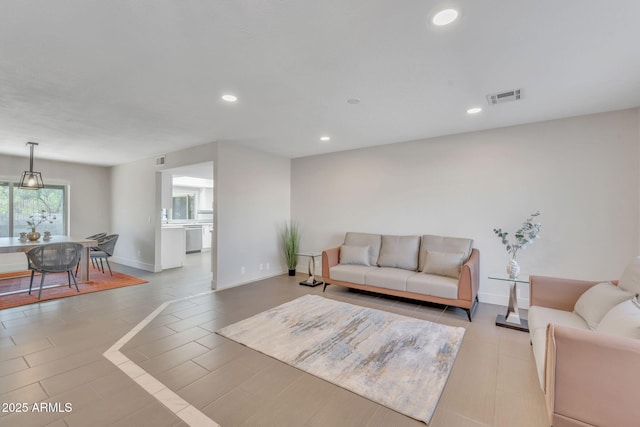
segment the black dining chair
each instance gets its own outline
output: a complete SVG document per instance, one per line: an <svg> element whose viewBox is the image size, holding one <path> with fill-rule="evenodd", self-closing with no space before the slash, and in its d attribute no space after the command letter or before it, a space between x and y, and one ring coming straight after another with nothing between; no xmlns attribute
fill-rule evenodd
<svg viewBox="0 0 640 427"><path fill-rule="evenodd" d="M112 271L109 262L108 258L112 256L114 252L116 243L118 239L119 235L117 234L112 234L104 237L98 240L98 250L93 250L90 252L90 256L94 265L98 268L102 270L102 273L104 273L104 267L103 260L105 261L112 276ZM98 261L100 264L98 267Z"/></svg>
<svg viewBox="0 0 640 427"><path fill-rule="evenodd" d="M67 272L69 286L70 288L72 279L78 292L79 288L74 274L73 269L78 264L83 246L79 243L66 242L64 243L55 243L40 245L33 248L26 252L28 263L28 267L31 271L31 277L29 289L29 295L31 293L35 271L41 274L38 298L40 300L46 273L52 273Z"/></svg>

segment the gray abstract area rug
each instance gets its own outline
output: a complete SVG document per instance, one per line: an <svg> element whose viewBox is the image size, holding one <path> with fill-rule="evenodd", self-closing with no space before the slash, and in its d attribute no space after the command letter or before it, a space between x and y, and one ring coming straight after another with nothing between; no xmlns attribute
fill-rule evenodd
<svg viewBox="0 0 640 427"><path fill-rule="evenodd" d="M453 327L341 302L314 295L306 295L221 329L217 333L244 345L399 412L428 424L433 414L454 362L462 341L465 329L461 327Z"/></svg>

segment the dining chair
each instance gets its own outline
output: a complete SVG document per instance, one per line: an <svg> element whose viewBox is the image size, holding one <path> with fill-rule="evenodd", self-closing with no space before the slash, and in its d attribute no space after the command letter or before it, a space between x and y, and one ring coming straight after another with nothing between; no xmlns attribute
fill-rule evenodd
<svg viewBox="0 0 640 427"><path fill-rule="evenodd" d="M72 278L78 293L79 289L75 276L72 269L78 264L83 247L81 243L66 242L64 243L53 243L41 245L35 247L26 252L28 263L28 267L31 271L31 277L29 289L29 295L31 293L35 271L41 274L38 298L40 300L46 273L52 273L67 272L69 287L71 287L71 282Z"/></svg>
<svg viewBox="0 0 640 427"><path fill-rule="evenodd" d="M102 233L97 233L86 237L85 239L90 240L95 240L99 242L100 242L100 240L104 238L108 234L105 232L100 232ZM77 277L80 262L78 260L78 264L76 265L76 269L75 274ZM100 249L96 246L97 247L91 247L90 249L91 251L98 250ZM91 259L92 263L94 263L94 259ZM94 266L95 268L95 263Z"/></svg>
<svg viewBox="0 0 640 427"><path fill-rule="evenodd" d="M89 253L92 260L98 268L104 273L104 267L103 260L105 261L112 276L112 272L108 258L112 256L114 252L115 246L119 236L118 234L112 234L104 237L98 241L98 250L93 250ZM97 264L99 261L100 265L98 267Z"/></svg>
<svg viewBox="0 0 640 427"><path fill-rule="evenodd" d="M98 240L108 235L107 234L106 232L102 232L100 233L99 233L89 236L86 237L87 240Z"/></svg>

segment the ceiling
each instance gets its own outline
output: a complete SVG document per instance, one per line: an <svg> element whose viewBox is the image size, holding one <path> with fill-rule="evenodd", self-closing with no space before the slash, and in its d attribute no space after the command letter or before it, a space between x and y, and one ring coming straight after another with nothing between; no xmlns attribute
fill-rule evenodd
<svg viewBox="0 0 640 427"><path fill-rule="evenodd" d="M581 0L487 0L479 1L447 0L135 0L0 0L0 154L28 156L27 141L39 141L35 157L102 165L120 164L214 141L237 143L290 158L640 106L640 2L636 0L589 1ZM522 100L489 107L486 94L521 87ZM460 17L448 27L435 27L428 18L444 7L456 7ZM239 101L230 104L220 99L224 93L235 93ZM465 110L476 105L485 109L472 117ZM360 104L347 104L349 98L359 98ZM325 135L332 137L328 143L318 140Z"/></svg>

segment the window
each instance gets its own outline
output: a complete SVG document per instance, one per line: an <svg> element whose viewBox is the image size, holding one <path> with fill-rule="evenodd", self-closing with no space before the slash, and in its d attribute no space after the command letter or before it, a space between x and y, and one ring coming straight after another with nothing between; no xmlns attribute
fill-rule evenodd
<svg viewBox="0 0 640 427"><path fill-rule="evenodd" d="M10 212L9 191L9 184L5 182L0 182L0 237L9 237L9 217Z"/></svg>
<svg viewBox="0 0 640 427"><path fill-rule="evenodd" d="M38 226L38 232L49 231L54 235L67 235L66 222L66 186L46 185L42 190L32 190L20 189L16 183L0 182L0 237L15 237L21 232L26 232L30 231L27 221L31 215L39 215L43 210L51 217L56 216L52 223L44 223Z"/></svg>
<svg viewBox="0 0 640 427"><path fill-rule="evenodd" d="M172 218L178 220L195 219L195 194L187 194L185 195L174 195L172 198Z"/></svg>

